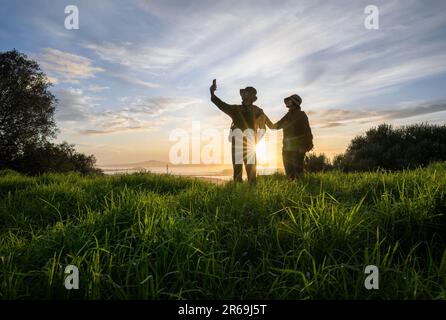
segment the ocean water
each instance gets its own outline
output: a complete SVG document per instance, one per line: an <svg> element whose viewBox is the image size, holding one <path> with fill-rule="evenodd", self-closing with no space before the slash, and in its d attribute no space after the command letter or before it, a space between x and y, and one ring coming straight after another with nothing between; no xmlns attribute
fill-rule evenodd
<svg viewBox="0 0 446 320"><path fill-rule="evenodd" d="M145 167L135 168L115 167L99 167L104 173L108 175L141 172L145 171L157 174L169 174L181 176L186 176L210 179L228 180L232 180L232 168L206 167L205 166L191 167L174 166L172 167ZM258 167L257 170L258 175L270 175L282 171L281 169L275 168L268 168ZM243 172L244 178L246 178L246 172Z"/></svg>

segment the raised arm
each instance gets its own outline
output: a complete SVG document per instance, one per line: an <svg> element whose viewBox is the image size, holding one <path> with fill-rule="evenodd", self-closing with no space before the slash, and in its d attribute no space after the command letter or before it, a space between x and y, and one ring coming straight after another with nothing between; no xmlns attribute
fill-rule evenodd
<svg viewBox="0 0 446 320"><path fill-rule="evenodd" d="M210 87L211 101L222 111L228 115L232 117L234 109L234 105L230 105L224 102L214 94L217 88L216 84L216 80L214 79L212 86Z"/></svg>

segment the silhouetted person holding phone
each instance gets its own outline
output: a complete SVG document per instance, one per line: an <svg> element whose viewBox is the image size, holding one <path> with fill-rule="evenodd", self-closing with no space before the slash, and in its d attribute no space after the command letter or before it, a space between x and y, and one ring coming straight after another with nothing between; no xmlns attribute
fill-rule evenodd
<svg viewBox="0 0 446 320"><path fill-rule="evenodd" d="M289 110L283 118L273 125L273 129L283 129L283 148L282 150L283 162L286 174L290 179L295 179L302 175L304 171L304 164L305 154L313 148L313 137L308 118L305 112L301 110L302 98L296 94L284 99L285 105Z"/></svg>
<svg viewBox="0 0 446 320"><path fill-rule="evenodd" d="M255 146L257 142L263 135L265 129L265 124L273 125L264 113L262 109L253 104L257 99L257 90L253 87L247 87L240 90L240 95L242 99L242 104L238 105L231 105L224 102L219 98L215 94L217 87L215 78L210 88L211 100L219 109L231 117L232 121L231 130L231 134L233 173L233 180L236 182L242 182L243 163L247 173L248 181L252 184L256 182L256 159ZM259 129L262 130L259 135Z"/></svg>

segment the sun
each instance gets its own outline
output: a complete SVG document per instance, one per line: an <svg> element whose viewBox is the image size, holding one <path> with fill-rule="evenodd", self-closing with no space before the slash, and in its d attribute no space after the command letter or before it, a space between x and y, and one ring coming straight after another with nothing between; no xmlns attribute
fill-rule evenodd
<svg viewBox="0 0 446 320"><path fill-rule="evenodd" d="M268 163L268 156L267 152L266 143L264 139L262 139L256 146L256 151L257 161L259 165Z"/></svg>

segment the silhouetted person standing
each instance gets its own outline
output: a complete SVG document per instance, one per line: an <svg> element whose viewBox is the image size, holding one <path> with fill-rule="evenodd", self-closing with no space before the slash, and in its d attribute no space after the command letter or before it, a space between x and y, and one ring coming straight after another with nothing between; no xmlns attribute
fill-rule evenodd
<svg viewBox="0 0 446 320"><path fill-rule="evenodd" d="M240 89L240 94L242 101L242 105L230 105L224 102L214 94L217 88L215 79L210 88L211 100L219 109L231 117L232 121L231 130L231 134L233 173L233 180L236 182L242 182L243 163L244 163L249 183L256 183L256 162L255 146L257 141L261 139L258 134L259 129L265 130L265 123L271 123L264 113L262 109L253 104L257 99L257 92L255 88L251 87ZM250 132L255 134L252 140L244 134L241 136L237 134L241 132L244 133Z"/></svg>
<svg viewBox="0 0 446 320"><path fill-rule="evenodd" d="M286 174L290 179L295 179L303 174L304 170L304 162L305 154L313 148L313 137L308 118L305 112L301 110L302 98L296 94L284 99L285 105L289 110L285 116L275 124L273 126L274 129L283 129L283 148L282 150L283 162Z"/></svg>

